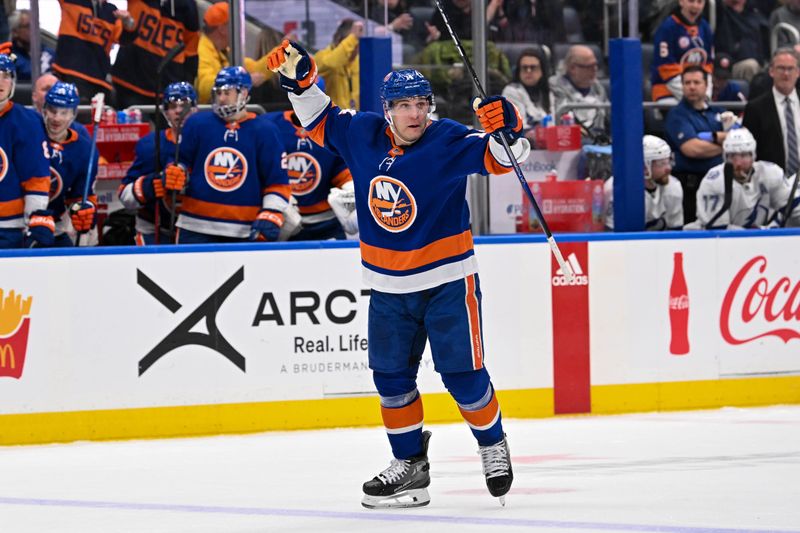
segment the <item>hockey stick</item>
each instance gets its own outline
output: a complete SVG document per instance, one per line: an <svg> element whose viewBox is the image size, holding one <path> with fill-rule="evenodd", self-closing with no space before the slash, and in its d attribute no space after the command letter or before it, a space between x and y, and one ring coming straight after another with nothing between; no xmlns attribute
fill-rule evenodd
<svg viewBox="0 0 800 533"><path fill-rule="evenodd" d="M92 131L92 140L90 150L90 154L81 205L86 204L89 195L90 185L94 164L94 159L97 150L96 143L97 135L104 108L104 101L105 97L104 93L97 93L92 99L92 103L96 105L92 119L93 126ZM77 233L75 246L79 248L82 235L81 233Z"/></svg>
<svg viewBox="0 0 800 533"><path fill-rule="evenodd" d="M185 42L180 42L169 50L157 67L156 87L155 96L155 114L154 118L155 122L155 166L156 179L160 179L161 167L161 145L160 141L161 131L161 125L158 114L162 89L162 75L164 70L185 47ZM155 244L160 244L160 202L157 197L155 200L154 219L155 230L154 239Z"/></svg>
<svg viewBox="0 0 800 533"><path fill-rule="evenodd" d="M800 172L796 172L790 194L788 198L788 201L784 209L783 218L781 222L781 227L785 227L791 214L794 207L794 197L796 193L798 185L798 177L800 177Z"/></svg>
<svg viewBox="0 0 800 533"><path fill-rule="evenodd" d="M179 164L180 143L184 120L191 110L191 104L186 104L181 110L181 112L178 118L178 126L172 129L175 133L175 141L174 164ZM170 217L170 237L173 242L175 241L175 225L176 219L177 191L172 189L171 194Z"/></svg>
<svg viewBox="0 0 800 533"><path fill-rule="evenodd" d="M514 171L524 191L534 210L536 216L546 236L552 252L565 276L568 283L572 281L574 274L570 266L566 263L560 250L545 220L517 161L512 152L505 133L499 132L500 141L508 156ZM472 65L465 52L461 42L455 33L444 10L441 0L434 0L437 8L440 13L461 58L469 71L481 99L486 99L487 95Z"/></svg>

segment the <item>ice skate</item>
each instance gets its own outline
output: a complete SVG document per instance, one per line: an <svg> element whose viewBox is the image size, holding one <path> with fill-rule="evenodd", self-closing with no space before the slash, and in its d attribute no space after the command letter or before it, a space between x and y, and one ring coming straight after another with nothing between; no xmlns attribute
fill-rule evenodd
<svg viewBox="0 0 800 533"><path fill-rule="evenodd" d="M431 435L429 431L422 432L423 450L420 455L406 460L393 459L390 466L371 480L364 483L363 488L364 496L362 500L362 506L372 509L418 507L426 505L431 501L427 488L430 483L429 465L427 455L428 445Z"/></svg>
<svg viewBox="0 0 800 533"><path fill-rule="evenodd" d="M488 446L479 446L479 452L482 462L483 472L486 478L487 487L491 495L499 498L501 505L505 506L505 496L511 488L513 478L513 474L508 444L504 434L503 440L494 445Z"/></svg>

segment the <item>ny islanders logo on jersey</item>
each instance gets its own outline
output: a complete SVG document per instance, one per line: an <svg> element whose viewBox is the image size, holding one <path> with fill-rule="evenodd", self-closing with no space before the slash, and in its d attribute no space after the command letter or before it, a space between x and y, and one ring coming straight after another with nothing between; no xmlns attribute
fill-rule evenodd
<svg viewBox="0 0 800 533"><path fill-rule="evenodd" d="M49 200L51 201L58 197L61 193L63 189L63 180L61 175L55 168L51 166L50 169L50 181Z"/></svg>
<svg viewBox="0 0 800 533"><path fill-rule="evenodd" d="M7 155L1 147L0 150L0 181L2 181L5 177L9 168Z"/></svg>
<svg viewBox="0 0 800 533"><path fill-rule="evenodd" d="M298 196L302 196L314 191L320 182L321 172L320 166L317 160L310 154L303 152L295 152L288 155L287 160L287 171L293 195Z"/></svg>
<svg viewBox="0 0 800 533"><path fill-rule="evenodd" d="M370 211L377 224L390 232L396 233L404 231L414 223L417 213L417 205L414 197L404 183L387 176L377 176L370 181L369 198Z"/></svg>
<svg viewBox="0 0 800 533"><path fill-rule="evenodd" d="M210 186L216 190L223 192L231 192L237 190L244 182L248 171L248 167L246 159L240 151L230 147L224 146L213 150L209 153L205 161L204 170L206 179Z"/></svg>

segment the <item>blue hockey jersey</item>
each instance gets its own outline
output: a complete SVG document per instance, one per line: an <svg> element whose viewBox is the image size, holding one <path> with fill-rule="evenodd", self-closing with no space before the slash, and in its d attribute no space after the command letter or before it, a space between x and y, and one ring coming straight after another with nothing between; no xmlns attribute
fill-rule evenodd
<svg viewBox="0 0 800 533"><path fill-rule="evenodd" d="M25 224L24 215L47 207L50 184L50 177L48 161L44 152L47 145L41 119L36 113L8 101L0 111L0 228L22 228Z"/></svg>
<svg viewBox="0 0 800 533"><path fill-rule="evenodd" d="M313 86L300 96L290 95L293 106L315 141L341 156L353 174L364 281L369 287L388 293L404 293L422 290L460 279L477 272L466 194L467 174L502 174L512 169L500 163L490 148L490 136L447 119L431 121L421 138L409 146L398 146L385 117L372 113L355 113L324 104L328 97Z"/></svg>
<svg viewBox="0 0 800 533"><path fill-rule="evenodd" d="M708 23L701 17L694 25L682 17L679 9L661 23L654 36L654 56L651 69L652 97L653 101L673 95L668 86L669 80L681 75L684 67L690 64L700 65L710 74L713 69L713 33Z"/></svg>
<svg viewBox="0 0 800 533"><path fill-rule="evenodd" d="M264 120L254 120L257 115L250 113L241 121L225 122L210 111L195 113L187 120L182 134L180 160L189 170L189 179L177 224L178 227L205 234L241 238L249 237L251 225L262 206L282 211L287 207L291 192L285 168L285 157L275 126Z"/></svg>
<svg viewBox="0 0 800 533"><path fill-rule="evenodd" d="M267 113L262 120L268 120L277 127L282 146L286 153L287 171L292 194L297 203L298 210L302 216L304 225L312 224L335 218L327 199L331 187L340 187L353 179L342 158L313 142L304 128L293 121L294 112L290 111Z"/></svg>
<svg viewBox="0 0 800 533"><path fill-rule="evenodd" d="M86 179L91 148L91 141L81 135L74 129L69 129L66 140L59 142L48 139L46 150L50 165L50 174L49 209L53 210L56 221L56 235L66 233L67 223L62 217L72 203L82 200ZM96 206L97 198L93 195L98 163L98 154L95 153L89 187L90 199Z"/></svg>
<svg viewBox="0 0 800 533"><path fill-rule="evenodd" d="M118 195L120 200L127 209L137 209L136 226L137 232L147 235L155 233L155 208L156 202L152 200L147 201L136 183L140 177L149 177L155 173L155 131L139 139L136 145L134 160L123 179L118 191ZM176 144L172 129L161 130L160 145L160 164L162 171L174 158ZM160 209L160 223L162 228L169 228L171 215L169 209L171 195L167 194L163 200L158 202Z"/></svg>

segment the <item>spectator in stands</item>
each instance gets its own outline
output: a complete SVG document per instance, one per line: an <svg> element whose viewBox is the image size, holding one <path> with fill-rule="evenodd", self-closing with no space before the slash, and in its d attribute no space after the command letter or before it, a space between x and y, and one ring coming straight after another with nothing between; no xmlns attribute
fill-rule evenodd
<svg viewBox="0 0 800 533"><path fill-rule="evenodd" d="M523 120L523 133L531 139L533 129L546 115L551 114L553 109L548 79L549 74L545 55L540 48L528 48L521 52L515 68L513 81L503 89L502 95L512 102L520 112Z"/></svg>
<svg viewBox="0 0 800 533"><path fill-rule="evenodd" d="M732 73L733 59L727 54L721 53L717 53L715 57L714 64L712 91L712 95L711 100L715 102L720 101L738 101L747 102L747 96L743 93L742 88L736 81L731 81Z"/></svg>
<svg viewBox="0 0 800 533"><path fill-rule="evenodd" d="M472 36L472 25L471 14L472 0L443 0L442 4L452 28L461 39L471 40ZM451 38L440 12L437 10L434 14L432 24L438 31L438 39L442 40ZM487 7L487 21L490 20L488 13L489 7Z"/></svg>
<svg viewBox="0 0 800 533"><path fill-rule="evenodd" d="M38 78L34 84L32 95L32 102L37 112L41 115L43 114L43 109L46 95L52 87L59 80L52 73L45 73Z"/></svg>
<svg viewBox="0 0 800 533"><path fill-rule="evenodd" d="M387 29L399 35L402 39L404 45L410 45L416 54L428 43L439 38L440 34L436 28L430 24L430 20L416 21L409 12L408 0L374 0L369 13L371 18L380 24L388 22Z"/></svg>
<svg viewBox="0 0 800 533"><path fill-rule="evenodd" d="M683 191L679 180L671 175L672 167L672 152L668 144L661 138L646 134L643 138L645 205L645 229L649 231L676 230L682 229L684 224L683 203ZM606 202L606 218L605 225L610 230L614 230L613 193L613 187L614 179L612 175L604 184L604 194Z"/></svg>
<svg viewBox="0 0 800 533"><path fill-rule="evenodd" d="M143 104L152 105L156 98L158 67L168 52L182 41L186 46L164 69L160 86L162 90L172 83L183 81L193 83L197 76L198 60L199 21L195 0L172 0L165 2L158 0L128 0L128 9L137 23L132 29L126 29L120 38L121 44L112 72L112 80L116 91L117 107L122 108Z"/></svg>
<svg viewBox="0 0 800 533"><path fill-rule="evenodd" d="M472 121L472 108L461 104L466 96L473 92L473 80L464 67L460 56L452 40L439 40L429 44L420 55L420 64L438 66L424 69L423 74L429 77L434 93L442 97L437 102L437 112L451 119L468 123ZM508 57L493 44L490 40L486 45L488 82L486 87L487 93L498 94L511 81L512 72ZM461 41L468 57L472 55L472 41ZM451 101L455 105L447 105Z"/></svg>
<svg viewBox="0 0 800 533"><path fill-rule="evenodd" d="M451 26L460 39L467 40L472 40L472 16L471 12L472 4L472 0L442 0L443 6ZM438 9L434 14L432 24L438 31L432 31L431 37L437 35L439 40L447 40L451 39L449 32ZM490 22L493 18L500 0L490 0L486 10L486 20Z"/></svg>
<svg viewBox="0 0 800 533"><path fill-rule="evenodd" d="M733 68L733 78L744 79L749 82L767 60L769 52L769 30L767 18L745 0L725 0L717 5L717 24L714 37L715 53L726 53L731 55L734 61Z"/></svg>
<svg viewBox="0 0 800 533"><path fill-rule="evenodd" d="M105 94L107 103L112 103L113 89L107 78L111 67L109 55L112 45L118 42L123 29L132 30L135 26L135 21L128 11L120 10L113 4L104 0L59 0L61 16L55 61L52 68L61 80L75 85L80 95L81 103L88 104L96 93L101 92Z"/></svg>
<svg viewBox="0 0 800 533"><path fill-rule="evenodd" d="M9 27L9 15L15 11L16 0L0 0L0 43L8 41L10 32Z"/></svg>
<svg viewBox="0 0 800 533"><path fill-rule="evenodd" d="M770 17L769 22L770 32L774 29L777 24L782 23L786 23L800 31L800 0L785 0L784 5L773 11ZM778 35L778 46L780 47L797 45L786 31L781 31Z"/></svg>
<svg viewBox="0 0 800 533"><path fill-rule="evenodd" d="M573 45L568 51L563 63L564 73L552 76L549 80L549 86L552 93L556 112L566 103L575 103L596 104L609 102L604 87L597 81L598 60L591 48L583 45ZM584 131L584 140L593 140L598 134L606 135L608 131L607 116L606 109L581 109L572 112L576 123L581 126Z"/></svg>
<svg viewBox="0 0 800 533"><path fill-rule="evenodd" d="M203 18L203 30L200 36L198 46L198 61L197 78L195 82L199 103L204 104L211 103L211 91L218 73L225 67L230 66L229 45L229 7L227 2L222 1L214 4L207 9ZM266 54L258 59L244 58L244 67L250 74L252 86L257 87L273 76L266 66Z"/></svg>
<svg viewBox="0 0 800 533"><path fill-rule="evenodd" d="M579 15L582 31L587 42L599 42L604 39L602 10L603 2L600 0L568 0L567 3L573 7ZM640 5L648 2L640 2ZM658 2L663 0L654 0Z"/></svg>
<svg viewBox="0 0 800 533"><path fill-rule="evenodd" d="M787 175L795 174L800 166L800 152L798 152L798 127L800 127L800 103L796 86L800 73L800 63L798 54L793 48L786 47L775 50L770 64L769 73L773 81L772 89L758 97L749 101L745 109L743 124L753 135L757 142L757 158L762 161L770 161L782 167Z"/></svg>
<svg viewBox="0 0 800 533"><path fill-rule="evenodd" d="M327 92L334 104L343 109L358 109L360 100L358 49L359 39L364 33L364 26L362 22L347 18L339 24L334 34L332 43L327 47L319 51L314 57L317 64L319 75L324 78Z"/></svg>
<svg viewBox="0 0 800 533"><path fill-rule="evenodd" d="M30 51L30 33L31 23L29 10L20 10L13 13L9 19L10 23L12 44L12 53L16 55L16 59L17 77L18 81L31 81L32 73ZM55 50L46 46L42 45L40 57L40 73L50 72L52 62L55 57Z"/></svg>
<svg viewBox="0 0 800 533"><path fill-rule="evenodd" d="M654 101L665 99L681 100L682 95L682 70L687 65L701 65L709 75L713 69L713 33L707 21L701 17L706 0L679 0L679 6L660 25L654 36L654 57L651 69L652 97Z"/></svg>
<svg viewBox="0 0 800 533"><path fill-rule="evenodd" d="M511 42L533 42L543 44L552 47L554 42L564 40L565 33L562 0L489 0L487 11L487 20L489 24L490 36L494 41Z"/></svg>
<svg viewBox="0 0 800 533"><path fill-rule="evenodd" d="M273 76L259 87L254 87L251 93L251 102L257 104L262 105L267 111L276 110L283 110L291 108L286 91L280 88L279 81L277 76ZM285 39L294 41L298 40L296 36L293 32L285 35L269 27L263 27L259 34L256 49L256 55L259 57L265 56Z"/></svg>
<svg viewBox="0 0 800 533"><path fill-rule="evenodd" d="M665 125L668 140L676 155L674 174L682 184L684 195L683 205L685 221L690 222L695 219L696 201L696 193L702 179L710 168L721 163L722 145L726 135L721 118L724 110L707 105L708 74L701 65L688 65L681 76L683 83L682 91L683 97L677 106L667 114ZM735 117L731 113L728 128L733 124Z"/></svg>

